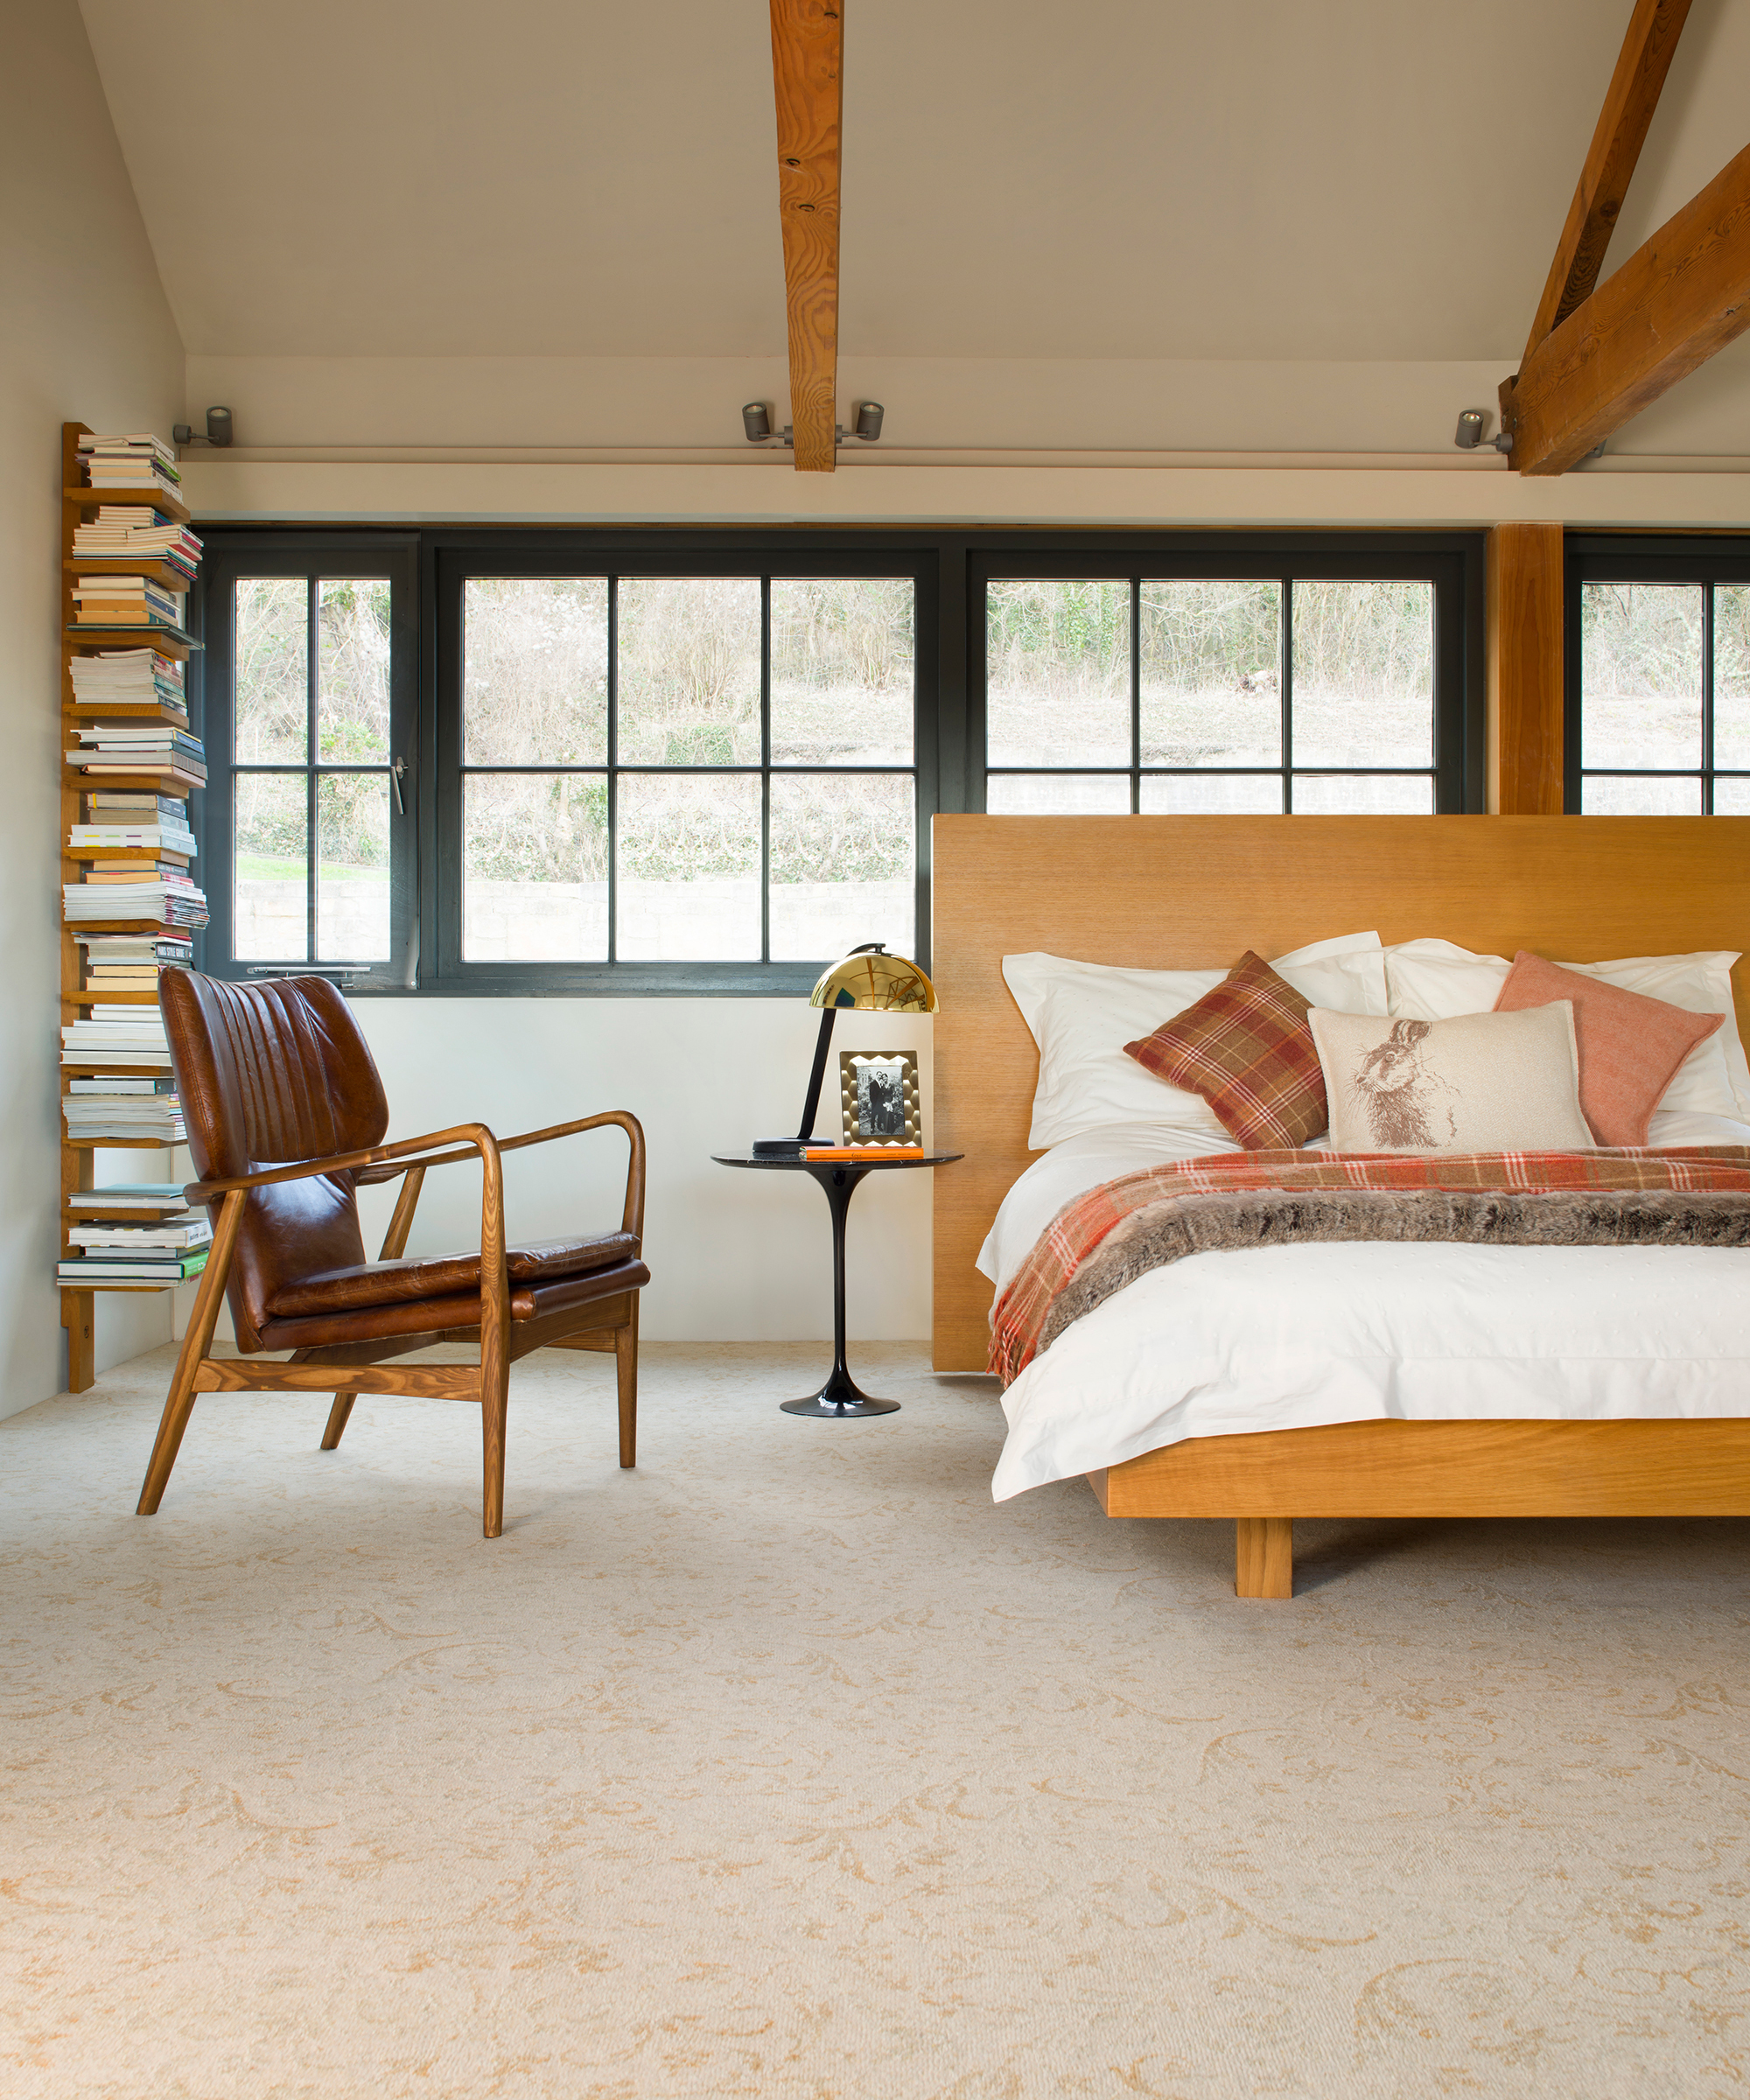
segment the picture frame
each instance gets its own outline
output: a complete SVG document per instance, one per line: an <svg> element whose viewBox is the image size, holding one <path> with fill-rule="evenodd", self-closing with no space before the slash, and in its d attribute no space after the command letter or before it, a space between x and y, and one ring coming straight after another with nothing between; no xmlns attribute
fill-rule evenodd
<svg viewBox="0 0 1750 2100"><path fill-rule="evenodd" d="M916 1055L911 1051L845 1051L839 1055L842 1142L847 1145L920 1148L922 1144L921 1102Z"/></svg>

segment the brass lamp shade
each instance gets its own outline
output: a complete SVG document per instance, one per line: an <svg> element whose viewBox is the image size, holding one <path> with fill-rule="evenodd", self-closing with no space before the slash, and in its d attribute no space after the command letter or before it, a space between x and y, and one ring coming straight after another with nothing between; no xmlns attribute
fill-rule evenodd
<svg viewBox="0 0 1750 2100"><path fill-rule="evenodd" d="M812 1008L854 1009L925 1014L937 1010L938 999L930 980L914 962L876 947L858 949L822 973L810 996Z"/></svg>

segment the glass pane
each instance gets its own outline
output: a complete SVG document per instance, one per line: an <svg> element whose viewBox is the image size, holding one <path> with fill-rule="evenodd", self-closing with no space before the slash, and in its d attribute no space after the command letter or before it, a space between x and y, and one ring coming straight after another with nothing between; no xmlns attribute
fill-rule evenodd
<svg viewBox="0 0 1750 2100"><path fill-rule="evenodd" d="M465 775L463 921L463 956L469 962L543 961L606 961L607 955L608 796L606 774L505 775L481 773Z"/></svg>
<svg viewBox="0 0 1750 2100"><path fill-rule="evenodd" d="M1282 814L1283 803L1281 775L1228 776L1210 774L1185 776L1144 776L1140 788L1140 807L1143 814Z"/></svg>
<svg viewBox="0 0 1750 2100"><path fill-rule="evenodd" d="M1750 778L1723 776L1715 779L1713 794L1713 808L1716 815L1750 816Z"/></svg>
<svg viewBox="0 0 1750 2100"><path fill-rule="evenodd" d="M771 585L771 729L773 761L779 764L910 765L913 760L914 699L914 584L911 579L773 579Z"/></svg>
<svg viewBox="0 0 1750 2100"><path fill-rule="evenodd" d="M385 764L390 756L390 584L387 578L325 579L318 584L318 681L317 720L318 755L323 761L344 764Z"/></svg>
<svg viewBox="0 0 1750 2100"><path fill-rule="evenodd" d="M324 960L382 961L390 956L389 867L389 785L383 774L318 775L317 785L318 863L317 879L317 956Z"/></svg>
<svg viewBox="0 0 1750 2100"><path fill-rule="evenodd" d="M464 586L464 762L472 765L602 765L607 761L608 670L608 582L605 577L547 578L470 578Z"/></svg>
<svg viewBox="0 0 1750 2100"><path fill-rule="evenodd" d="M308 838L307 775L239 773L233 776L234 837L233 954L242 960L296 961L308 959L307 842Z"/></svg>
<svg viewBox="0 0 1750 2100"><path fill-rule="evenodd" d="M879 940L898 955L913 953L915 887L914 788L910 774L774 777L771 792L770 952L773 960L835 960L861 943Z"/></svg>
<svg viewBox="0 0 1750 2100"><path fill-rule="evenodd" d="M1698 585L1587 584L1582 586L1582 764L1586 767L1665 767L1701 766L1703 589Z"/></svg>
<svg viewBox="0 0 1750 2100"><path fill-rule="evenodd" d="M1085 775L1004 775L993 774L987 778L987 814L1038 815L1130 814L1130 793L1129 774Z"/></svg>
<svg viewBox="0 0 1750 2100"><path fill-rule="evenodd" d="M1714 595L1714 766L1750 768L1750 585L1716 585Z"/></svg>
<svg viewBox="0 0 1750 2100"><path fill-rule="evenodd" d="M1296 775L1293 780L1292 805L1296 814L1432 815L1434 809L1433 780L1428 775L1390 776Z"/></svg>
<svg viewBox="0 0 1750 2100"><path fill-rule="evenodd" d="M1308 765L1432 765L1433 759L1433 585L1426 581L1295 581L1292 599L1294 678L1292 726L1295 760Z"/></svg>
<svg viewBox="0 0 1750 2100"><path fill-rule="evenodd" d="M1129 584L1122 581L995 580L987 586L987 758L991 765L1129 765L1130 758Z"/></svg>
<svg viewBox="0 0 1750 2100"><path fill-rule="evenodd" d="M756 578L622 578L618 584L618 756L622 763L687 765L759 764L760 757L760 590Z"/></svg>
<svg viewBox="0 0 1750 2100"><path fill-rule="evenodd" d="M1144 581L1140 587L1140 712L1142 762L1169 765L1271 764L1280 760L1280 585L1276 581Z"/></svg>
<svg viewBox="0 0 1750 2100"><path fill-rule="evenodd" d="M624 960L700 961L759 959L761 948L760 880L761 836L759 778L739 775L621 775L618 790L618 956Z"/></svg>
<svg viewBox="0 0 1750 2100"><path fill-rule="evenodd" d="M1583 778L1581 794L1583 814L1693 816L1701 814L1702 801L1699 778L1598 775Z"/></svg>
<svg viewBox="0 0 1750 2100"><path fill-rule="evenodd" d="M234 752L238 763L304 762L307 756L308 695L308 583L304 578L239 578L236 584Z"/></svg>

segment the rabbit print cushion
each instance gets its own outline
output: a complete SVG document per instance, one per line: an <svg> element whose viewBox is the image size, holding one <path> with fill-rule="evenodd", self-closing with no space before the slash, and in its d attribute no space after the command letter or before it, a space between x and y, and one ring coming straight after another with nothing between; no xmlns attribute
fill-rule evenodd
<svg viewBox="0 0 1750 2100"><path fill-rule="evenodd" d="M1471 1014L1446 1019L1381 1018L1313 1008L1307 1016L1323 1069L1334 1151L1373 1153L1537 1152L1595 1149L1581 1109L1572 1003L1563 1000L1517 1012Z"/></svg>

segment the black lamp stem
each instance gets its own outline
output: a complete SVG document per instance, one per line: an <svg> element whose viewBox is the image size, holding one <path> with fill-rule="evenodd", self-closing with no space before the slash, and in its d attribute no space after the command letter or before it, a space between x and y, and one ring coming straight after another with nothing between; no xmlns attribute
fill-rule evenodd
<svg viewBox="0 0 1750 2100"><path fill-rule="evenodd" d="M805 1143L811 1138L821 1096L836 1017L836 1008L828 1005L823 1011L798 1140Z"/></svg>

